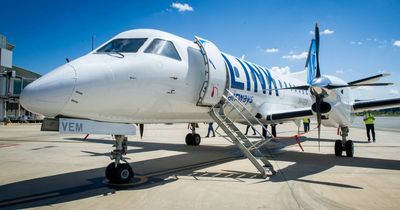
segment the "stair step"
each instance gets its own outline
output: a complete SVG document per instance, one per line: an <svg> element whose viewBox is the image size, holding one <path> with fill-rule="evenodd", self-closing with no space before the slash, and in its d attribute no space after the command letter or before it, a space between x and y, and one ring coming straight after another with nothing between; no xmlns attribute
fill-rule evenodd
<svg viewBox="0 0 400 210"><path fill-rule="evenodd" d="M238 101L234 100L235 104L231 101L226 100L224 104L219 104L219 107L215 107L210 110L210 115L218 125L238 147L242 152L251 162L259 171L265 178L267 172L272 171L270 172L275 173L273 167L264 154L258 148L265 144L269 139L262 138L263 140L253 143L242 133L231 119L226 115L225 110L236 113L246 121L252 125L250 122L256 121L260 123L257 119L249 119L249 117L255 118L246 108L245 106ZM234 95L227 90L226 90L230 96ZM229 110L226 109L227 105L230 105ZM227 100L227 96L222 96Z"/></svg>

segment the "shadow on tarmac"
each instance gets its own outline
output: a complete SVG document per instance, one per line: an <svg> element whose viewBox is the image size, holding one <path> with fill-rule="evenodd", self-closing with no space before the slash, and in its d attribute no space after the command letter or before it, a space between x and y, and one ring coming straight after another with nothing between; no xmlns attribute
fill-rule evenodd
<svg viewBox="0 0 400 210"><path fill-rule="evenodd" d="M289 180L339 187L361 189L357 186L322 181L306 180L303 177L322 172L336 166L358 167L379 169L400 170L400 161L357 157L352 158L336 157L331 154L320 154L291 151L280 151L282 147L297 143L290 138L268 143L266 147L272 155L272 161L287 161L295 163L285 168L280 169L275 176L270 176L268 180L262 179L259 174L239 171L226 170L222 173L202 172L195 172L200 169L242 158L238 153L235 145L223 147L202 145L198 147L191 147L181 144L155 143L145 142L128 142L129 146L137 148L129 150L128 153L137 153L158 150L182 151L177 155L147 160L132 163L134 170L139 172L135 176L144 178L134 180L132 185L122 186L108 185L104 177L104 167L73 172L21 181L0 186L0 208L7 208L11 209L44 206L82 199L95 196L106 196L117 193L121 190L136 190L155 187L173 182L180 179L176 176L190 176L194 178L203 177L221 178L216 181L232 180L239 181L244 178L251 179L260 179L260 184L264 182L285 182ZM93 143L114 144L112 140L89 139L85 140ZM107 155L109 153L97 153L86 151L81 152L94 156ZM156 170L140 174L140 171L156 166ZM82 141L82 139L68 138L67 141ZM300 141L314 140L302 137ZM326 138L320 141L331 141ZM208 155L213 153L217 155Z"/></svg>

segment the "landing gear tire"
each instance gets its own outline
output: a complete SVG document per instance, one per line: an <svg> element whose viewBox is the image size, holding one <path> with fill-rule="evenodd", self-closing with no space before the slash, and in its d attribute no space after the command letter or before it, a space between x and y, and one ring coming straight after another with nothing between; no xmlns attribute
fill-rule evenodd
<svg viewBox="0 0 400 210"><path fill-rule="evenodd" d="M119 164L115 169L115 175L114 173L115 179L115 183L122 184L127 183L133 178L134 174L133 170L132 169L129 165L130 164L125 163L123 164Z"/></svg>
<svg viewBox="0 0 400 210"><path fill-rule="evenodd" d="M194 134L190 133L186 135L185 141L188 146L193 145L195 145L193 143L195 142L192 141L192 137L193 135Z"/></svg>
<svg viewBox="0 0 400 210"><path fill-rule="evenodd" d="M342 145L342 141L340 140L336 140L335 143L335 156L339 156L338 157L342 156L343 147Z"/></svg>
<svg viewBox="0 0 400 210"><path fill-rule="evenodd" d="M114 162L108 165L106 169L106 178L112 183L122 184L127 183L133 178L134 174L133 170L132 169L129 165L129 164L124 163L122 164L118 164L116 168Z"/></svg>
<svg viewBox="0 0 400 210"><path fill-rule="evenodd" d="M353 157L354 155L354 145L352 140L348 140L345 145L346 156L349 157Z"/></svg>
<svg viewBox="0 0 400 210"><path fill-rule="evenodd" d="M187 145L192 146L196 146L200 145L201 141L201 138L199 134L194 134L190 133L186 135L185 141Z"/></svg>
<svg viewBox="0 0 400 210"><path fill-rule="evenodd" d="M109 164L106 169L105 173L106 177L110 182L114 182L115 178L114 173L115 175L115 163L113 162Z"/></svg>
<svg viewBox="0 0 400 210"><path fill-rule="evenodd" d="M201 138L199 134L195 134L192 136L194 145L196 146L200 145L201 142Z"/></svg>

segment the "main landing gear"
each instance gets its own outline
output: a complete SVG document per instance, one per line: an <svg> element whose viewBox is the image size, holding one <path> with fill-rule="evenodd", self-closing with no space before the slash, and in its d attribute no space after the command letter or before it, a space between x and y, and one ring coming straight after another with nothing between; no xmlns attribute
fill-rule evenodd
<svg viewBox="0 0 400 210"><path fill-rule="evenodd" d="M188 133L186 136L185 140L186 144L192 146L196 146L200 145L201 141L201 139L200 135L195 132L196 126L198 124L194 123L190 123L190 128L192 132L193 133Z"/></svg>
<svg viewBox="0 0 400 210"><path fill-rule="evenodd" d="M340 127L341 131L342 140L336 140L335 143L335 155L338 156L342 156L342 152L345 151L347 157L353 157L354 155L354 145L352 140L346 140L347 135L348 137L349 128L347 127Z"/></svg>
<svg viewBox="0 0 400 210"><path fill-rule="evenodd" d="M127 139L128 138L123 135L114 135L116 142L114 146L117 147L111 153L110 158L115 161L111 163L107 166L106 171L106 177L111 183L115 183L120 184L127 183L133 178L134 174L133 170L132 169L129 164L123 156L124 155L126 155L127 149ZM125 163L120 163L122 161Z"/></svg>

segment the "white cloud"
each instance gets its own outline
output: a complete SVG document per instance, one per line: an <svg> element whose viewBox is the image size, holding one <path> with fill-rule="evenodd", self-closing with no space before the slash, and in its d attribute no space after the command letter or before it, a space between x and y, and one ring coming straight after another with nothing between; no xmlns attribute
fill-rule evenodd
<svg viewBox="0 0 400 210"><path fill-rule="evenodd" d="M185 3L184 4L177 2L175 2L171 4L171 7L178 10L179 12L194 11L194 10L189 4Z"/></svg>
<svg viewBox="0 0 400 210"><path fill-rule="evenodd" d="M322 35L329 35L334 33L334 31L332 30L326 29L321 32L319 33Z"/></svg>
<svg viewBox="0 0 400 210"><path fill-rule="evenodd" d="M334 31L329 29L324 29L326 30L320 31L320 35L330 35L334 33ZM314 31L312 31L308 32L312 35L314 35Z"/></svg>
<svg viewBox="0 0 400 210"><path fill-rule="evenodd" d="M360 41L351 41L350 43L353 45L361 45L364 44Z"/></svg>
<svg viewBox="0 0 400 210"><path fill-rule="evenodd" d="M397 40L393 42L393 45L399 47L400 47L400 40Z"/></svg>
<svg viewBox="0 0 400 210"><path fill-rule="evenodd" d="M342 70L338 70L337 69L336 74L343 74L345 72Z"/></svg>
<svg viewBox="0 0 400 210"><path fill-rule="evenodd" d="M264 52L269 53L275 53L279 52L279 49L277 48L269 48L264 50L266 51Z"/></svg>
<svg viewBox="0 0 400 210"><path fill-rule="evenodd" d="M284 59L295 60L299 60L306 59L308 55L309 54L305 51L299 54L295 54L292 52L291 51L290 55L287 55L281 57Z"/></svg>
<svg viewBox="0 0 400 210"><path fill-rule="evenodd" d="M273 66L275 67L271 67L270 70L273 71L274 71L281 74L290 74L290 68L289 66L281 67Z"/></svg>
<svg viewBox="0 0 400 210"><path fill-rule="evenodd" d="M378 72L378 73L383 74L387 74L388 77L390 74L390 72L385 70L381 70L379 71Z"/></svg>

